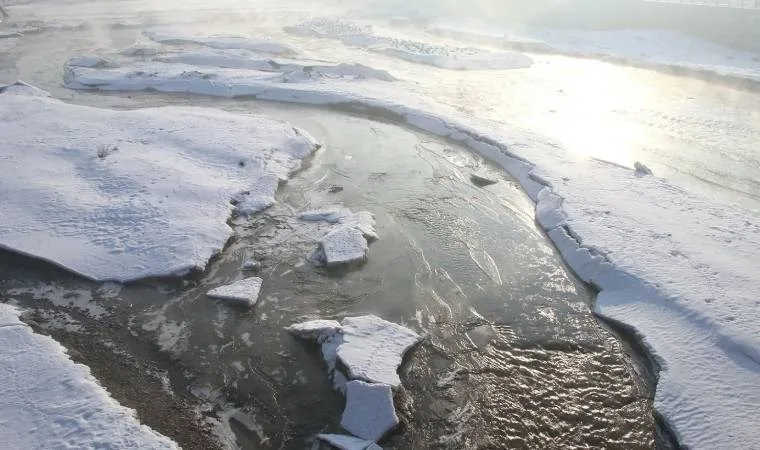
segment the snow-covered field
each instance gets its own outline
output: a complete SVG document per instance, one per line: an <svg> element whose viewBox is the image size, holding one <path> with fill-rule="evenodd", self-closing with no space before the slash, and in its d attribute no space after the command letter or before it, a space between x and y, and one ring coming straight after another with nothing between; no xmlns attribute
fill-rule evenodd
<svg viewBox="0 0 760 450"><path fill-rule="evenodd" d="M226 97L245 96L294 103L343 106L383 113L421 130L458 141L506 168L536 203L536 217L578 277L601 289L594 309L602 316L633 328L661 368L654 403L684 446L711 449L760 447L760 430L755 425L760 385L760 232L756 216L737 207L716 204L658 177L598 160L570 157L564 150L526 131L471 116L401 88L403 74L333 61L312 65L313 59L290 54L286 61L243 52L260 51L262 42L274 49L295 49L294 45L195 35L180 42L209 48L175 48L179 41L163 37L155 58L121 56L101 65L74 60L64 69L67 88L112 91L149 90ZM152 275L168 275L200 266L224 244L230 232L225 222L232 210L230 199L246 190L271 200L279 178L284 179L315 146L304 133L275 122L191 109L114 112L66 105L19 88L21 94L0 94L1 165L10 176L0 179L2 209L1 240L3 247L49 260L93 279L127 280ZM760 65L756 55L730 50L661 32L540 32L507 36L542 43L563 52L614 57L639 63L673 65L760 80ZM382 40L383 53L397 55L397 41ZM138 223L147 242L132 242L131 235ZM478 61L500 60L497 53L477 52ZM444 63L431 63L444 68L466 68ZM275 140L280 151L265 153ZM97 135L90 132L95 121L100 124ZM260 190L254 180L269 180ZM164 242L178 243L169 252ZM435 26L454 28L448 21Z"/></svg>

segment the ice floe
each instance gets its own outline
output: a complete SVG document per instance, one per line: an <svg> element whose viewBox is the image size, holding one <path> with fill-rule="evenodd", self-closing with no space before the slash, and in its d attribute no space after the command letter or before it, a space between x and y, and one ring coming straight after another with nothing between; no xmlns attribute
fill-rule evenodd
<svg viewBox="0 0 760 450"><path fill-rule="evenodd" d="M234 35L226 36L215 36L189 35L181 31L171 30L147 30L142 33L150 39L161 44L172 45L181 45L194 44L219 49L242 49L265 53L283 55L289 55L298 53L295 49L287 45L263 38L254 38Z"/></svg>
<svg viewBox="0 0 760 450"><path fill-rule="evenodd" d="M262 285L263 279L256 277L250 277L238 281L231 284L218 287L207 292L207 296L214 298L236 302L249 306L255 305L258 300L259 295Z"/></svg>
<svg viewBox="0 0 760 450"><path fill-rule="evenodd" d="M316 438L327 443L331 446L339 450L383 450L374 442L352 436L335 434L318 434Z"/></svg>
<svg viewBox="0 0 760 450"><path fill-rule="evenodd" d="M371 51L383 53L412 62L456 70L513 69L529 68L534 62L529 56L513 52L494 52L473 47L454 47L432 44L420 41L383 36L374 34L371 27L355 25L338 19L317 18L293 26L285 27L286 31L296 34L303 34L326 38L340 39L344 44L364 47Z"/></svg>
<svg viewBox="0 0 760 450"><path fill-rule="evenodd" d="M301 220L315 222L319 221L336 224L318 243L318 248L312 256L312 260L318 263L324 264L329 267L346 264L358 263L366 261L368 249L368 243L378 239L378 235L375 229L374 215L366 211L354 213L344 207L330 207L325 209L302 212L299 217Z"/></svg>
<svg viewBox="0 0 760 450"><path fill-rule="evenodd" d="M231 200L242 192L253 192L271 199L278 184L272 180L284 180L318 146L310 136L284 122L197 108L164 108L128 111L115 111L72 105L38 95L29 87L18 85L0 89L0 161L4 175L0 179L0 210L4 212L0 228L0 247L47 260L91 279L125 281L146 277L181 274L195 268L204 268L209 258L222 249L232 232L226 222L232 212ZM249 213L267 202L247 207Z"/></svg>
<svg viewBox="0 0 760 450"><path fill-rule="evenodd" d="M269 72L292 73L301 73L313 78L323 77L334 78L375 79L387 81L393 81L397 80L389 72L358 64L335 64L324 61L301 60L269 57L245 50L227 50L205 49L204 50L180 52L160 56L156 59L163 62L237 69L245 69Z"/></svg>
<svg viewBox="0 0 760 450"><path fill-rule="evenodd" d="M347 431L360 438L376 442L398 425L399 421L394 408L392 388L386 384L368 383L354 379L346 384L346 404L341 421L341 427Z"/></svg>
<svg viewBox="0 0 760 450"><path fill-rule="evenodd" d="M287 329L295 335L304 339L315 340L328 348L323 348L323 355L330 369L346 370L345 374L350 381L355 379L397 387L401 384L397 371L406 352L421 340L421 336L407 328L372 315L356 317L346 317L336 329L337 322L320 320L293 325Z"/></svg>
<svg viewBox="0 0 760 450"><path fill-rule="evenodd" d="M177 445L169 439L140 424L133 410L120 406L98 383L85 365L76 364L67 357L65 349L51 338L34 333L31 328L19 320L19 311L8 305L0 303L0 405L0 434L3 448L12 449L39 448L122 448L179 449Z"/></svg>

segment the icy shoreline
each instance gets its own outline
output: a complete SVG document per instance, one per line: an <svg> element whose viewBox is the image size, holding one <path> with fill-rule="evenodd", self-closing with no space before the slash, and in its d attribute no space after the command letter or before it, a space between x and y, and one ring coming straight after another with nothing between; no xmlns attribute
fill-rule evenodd
<svg viewBox="0 0 760 450"><path fill-rule="evenodd" d="M68 86L81 89L130 90L148 89L230 97L247 96L270 100L332 106L394 119L412 127L457 141L503 167L516 178L536 204L536 218L578 277L600 289L595 313L635 328L661 368L654 406L674 430L681 444L723 448L760 443L760 432L751 427L755 405L760 403L760 342L760 314L752 292L760 292L760 284L752 268L760 266L760 230L742 210L719 206L674 187L664 180L596 160L569 160L562 150L522 131L470 119L448 108L387 88L387 82L326 80L291 84L249 76L249 72L199 68L201 74L178 83L175 77L168 83L160 76L141 76L145 66L106 69L72 68L67 75ZM176 73L177 68L157 62L152 73ZM213 75L213 83L203 76Z"/></svg>

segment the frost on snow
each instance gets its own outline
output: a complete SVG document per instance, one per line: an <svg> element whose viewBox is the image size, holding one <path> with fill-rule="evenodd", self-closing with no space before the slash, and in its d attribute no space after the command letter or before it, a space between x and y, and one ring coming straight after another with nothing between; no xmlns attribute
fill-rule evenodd
<svg viewBox="0 0 760 450"><path fill-rule="evenodd" d="M228 300L241 303L245 305L251 306L255 305L258 299L262 283L262 279L257 277L250 277L230 284L218 287L207 292L207 296L224 300Z"/></svg>
<svg viewBox="0 0 760 450"><path fill-rule="evenodd" d="M44 97L23 84L0 88L0 166L4 175L0 179L0 247L43 259L95 280L127 281L144 277L174 275L205 266L209 258L222 249L232 231L226 222L233 210L231 203L234 198L247 213L270 205L279 180L285 180L318 145L307 134L283 122L257 117L242 116L209 109L172 107L127 111L115 111L72 105Z"/></svg>
<svg viewBox="0 0 760 450"><path fill-rule="evenodd" d="M179 449L174 442L139 423L134 411L118 404L97 382L87 367L75 363L68 358L63 347L49 337L36 334L18 318L18 311L11 306L0 303L0 411L0 434L3 448L13 449L32 448L90 448L94 447L128 449Z"/></svg>
<svg viewBox="0 0 760 450"><path fill-rule="evenodd" d="M391 387L385 384L372 384L357 380L346 383L346 404L341 421L341 426L347 431L358 437L372 441L378 441L388 432L397 426L399 421L395 411Z"/></svg>

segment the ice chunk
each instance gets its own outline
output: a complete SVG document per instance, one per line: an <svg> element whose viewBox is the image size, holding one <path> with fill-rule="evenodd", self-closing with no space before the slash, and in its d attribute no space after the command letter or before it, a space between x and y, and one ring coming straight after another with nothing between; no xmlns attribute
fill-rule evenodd
<svg viewBox="0 0 760 450"><path fill-rule="evenodd" d="M383 450L372 441L358 438L352 436L335 434L317 434L317 439L327 442L333 447L339 450Z"/></svg>
<svg viewBox="0 0 760 450"><path fill-rule="evenodd" d="M227 222L233 210L230 200L243 190L250 193L239 202L239 209L251 212L269 203L279 180L287 178L318 145L307 134L283 122L260 117L236 115L211 109L173 107L126 111L115 111L68 104L42 96L34 89L19 84L0 88L0 169L0 209L3 213L0 228L0 247L46 260L94 280L128 281L150 276L167 276L204 268L209 258L221 250L232 232Z"/></svg>
<svg viewBox="0 0 760 450"><path fill-rule="evenodd" d="M355 436L375 442L379 440L387 433L398 425L399 421L394 408L392 391L391 387L385 384L369 383L363 381L355 380L347 383L346 388L346 404L341 421L341 426Z"/></svg>
<svg viewBox="0 0 760 450"><path fill-rule="evenodd" d="M371 382L382 383L395 387L400 386L401 381L396 371L401 364L404 354L422 339L418 334L407 328L372 315L356 317L347 317L341 322L342 341L337 350L337 357L348 372L349 379L358 379Z"/></svg>
<svg viewBox="0 0 760 450"><path fill-rule="evenodd" d="M257 277L251 277L233 283L228 285L221 286L211 290L207 294L209 297L239 302L252 307L257 302L262 284L262 279Z"/></svg>
<svg viewBox="0 0 760 450"><path fill-rule="evenodd" d="M19 311L6 304L0 303L0 381L2 379L0 409L0 440L4 449L72 448L171 449L179 448L175 443L140 423L134 411L118 404L94 378L87 367L71 361L66 354L66 349L51 338L34 333L31 328L19 320Z"/></svg>
<svg viewBox="0 0 760 450"><path fill-rule="evenodd" d="M362 211L340 219L341 223L351 226L361 231L366 240L369 242L376 241L379 237L375 229L375 225L376 223L373 214L367 211Z"/></svg>
<svg viewBox="0 0 760 450"><path fill-rule="evenodd" d="M640 175L652 175L653 173L651 169L642 163L638 161L637 160L634 164L634 168L636 173Z"/></svg>
<svg viewBox="0 0 760 450"><path fill-rule="evenodd" d="M319 247L324 257L325 264L329 267L346 264L365 262L367 258L368 247L367 242L360 230L348 225L339 225L332 230L321 239L319 243Z"/></svg>
<svg viewBox="0 0 760 450"><path fill-rule="evenodd" d="M471 181L478 187L483 187L495 184L499 181L498 180L485 174L479 173L472 173L470 176Z"/></svg>
<svg viewBox="0 0 760 450"><path fill-rule="evenodd" d="M313 320L311 321L294 324L286 328L289 332L297 337L308 340L312 340L321 343L330 336L340 333L341 326L336 320Z"/></svg>

